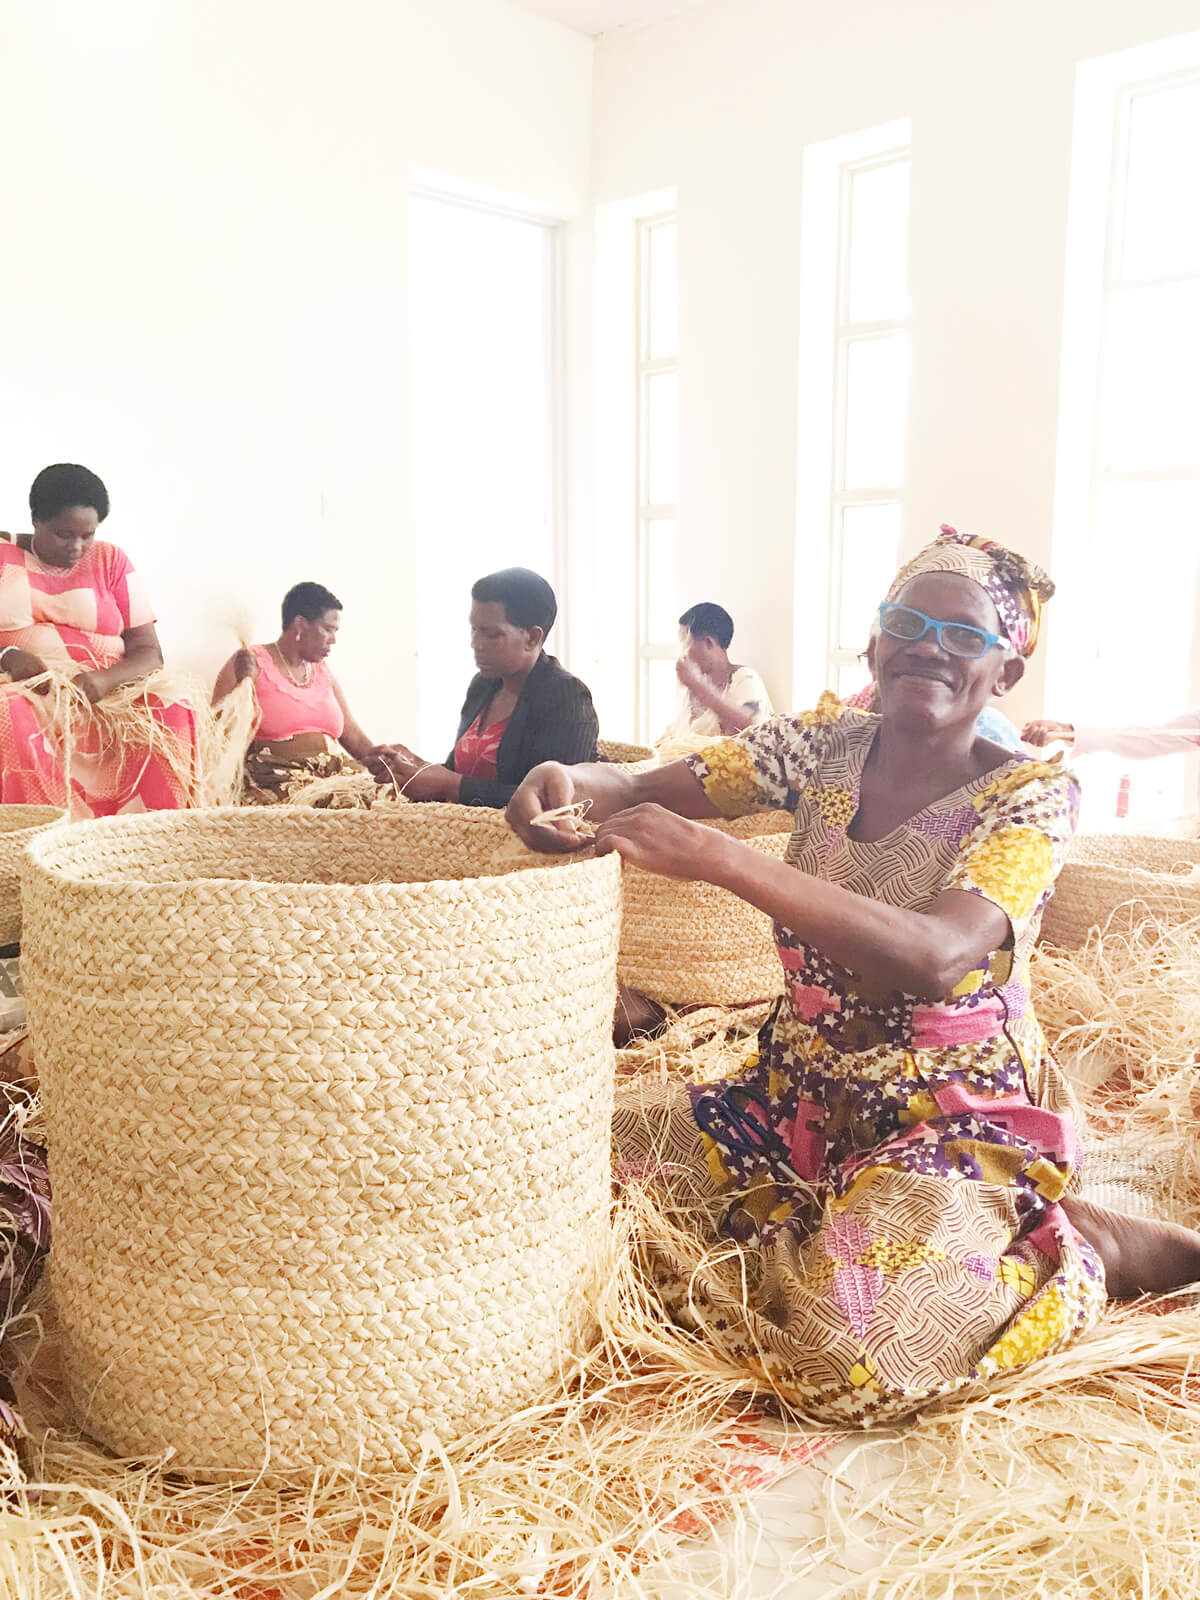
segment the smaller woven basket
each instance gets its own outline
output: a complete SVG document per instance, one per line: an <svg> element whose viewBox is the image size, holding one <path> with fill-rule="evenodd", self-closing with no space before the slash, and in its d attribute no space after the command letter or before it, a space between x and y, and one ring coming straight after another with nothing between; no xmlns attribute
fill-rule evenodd
<svg viewBox="0 0 1200 1600"><path fill-rule="evenodd" d="M623 870L623 907L618 980L659 1002L674 1005L741 1005L763 1000L782 992L782 979L769 918L734 895L707 883L677 881L627 866ZM783 859L794 825L790 812L775 811L749 815L732 821L707 822L702 825L748 843L765 854Z"/></svg>
<svg viewBox="0 0 1200 1600"><path fill-rule="evenodd" d="M1077 836L1042 920L1042 939L1065 950L1081 947L1094 926L1125 934L1147 921L1172 925L1200 917L1200 840L1159 836L1107 834Z"/></svg>
<svg viewBox="0 0 1200 1600"><path fill-rule="evenodd" d="M38 805L0 805L0 947L18 943L21 935L21 905L20 870L26 844L35 833L62 820L66 813L60 808Z"/></svg>
<svg viewBox="0 0 1200 1600"><path fill-rule="evenodd" d="M599 758L602 762L623 764L649 762L654 759L654 752L650 747L618 741L599 739L596 744Z"/></svg>

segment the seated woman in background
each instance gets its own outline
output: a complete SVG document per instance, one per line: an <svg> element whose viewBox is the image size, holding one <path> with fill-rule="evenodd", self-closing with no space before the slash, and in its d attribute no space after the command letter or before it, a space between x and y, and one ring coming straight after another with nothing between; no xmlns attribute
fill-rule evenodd
<svg viewBox="0 0 1200 1600"><path fill-rule="evenodd" d="M658 742L663 746L740 732L772 715L772 706L763 681L753 668L732 663L728 654L734 631L733 619L722 606L706 602L691 607L679 618L681 654L675 667L680 686L676 715Z"/></svg>
<svg viewBox="0 0 1200 1600"><path fill-rule="evenodd" d="M635 775L610 766L536 768L508 807L511 824L532 848L571 850L591 842L567 820L538 817L570 802L590 800L596 853L615 852L642 869L721 886L774 918L784 993L760 1034L760 1052L737 1080L705 1084L635 1083L619 1090L613 1133L619 1175L647 1180L690 1219L675 1241L654 1241L653 1269L666 1304L812 1420L839 1427L899 1420L936 1398L1015 1370L1067 1345L1094 1321L1106 1297L1169 1289L1200 1277L1200 1236L1173 1225L1115 1216L1070 1195L1078 1154L1071 1096L1032 1010L1029 960L1077 815L1078 785L1066 769L1002 751L975 732L980 709L1016 684L1036 643L1042 601L1054 591L1045 574L1002 546L948 529L900 571L881 606L873 659L881 709L857 713L828 695L814 712L776 718L673 764ZM794 833L783 862L689 821L785 807L794 811Z"/></svg>
<svg viewBox="0 0 1200 1600"><path fill-rule="evenodd" d="M342 691L325 664L336 640L343 603L323 585L304 581L288 591L282 603L282 631L275 643L240 649L224 664L213 688L213 705L219 704L243 679L252 679L258 715L254 738L246 755L244 799L250 804L285 802L315 779L348 774L366 774L362 764L375 748L351 714Z"/></svg>
<svg viewBox="0 0 1200 1600"><path fill-rule="evenodd" d="M508 568L479 579L471 589L470 637L478 672L469 685L460 716L455 746L444 764L427 764L402 745L380 749L378 760L410 800L436 800L502 808L531 768L546 760L570 763L595 760L598 723L589 690L543 649L558 612L554 591L546 580L525 568Z"/></svg>
<svg viewBox="0 0 1200 1600"><path fill-rule="evenodd" d="M0 544L0 670L10 681L0 683L0 802L58 805L81 819L134 810L176 808L202 802L194 770L195 724L191 707L148 693L135 704L133 720L140 714L157 725L146 741L114 729L104 716L106 698L156 673L163 663L152 610L128 557L117 546L96 539L97 528L109 514L109 495L100 477L78 464L55 464L38 473L28 495L34 532ZM48 668L64 672L97 710L89 719L57 706L47 683L36 684Z"/></svg>

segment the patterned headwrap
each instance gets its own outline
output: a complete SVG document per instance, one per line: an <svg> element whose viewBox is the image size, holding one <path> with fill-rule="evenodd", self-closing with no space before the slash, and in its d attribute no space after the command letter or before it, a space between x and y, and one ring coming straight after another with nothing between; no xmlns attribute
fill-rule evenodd
<svg viewBox="0 0 1200 1600"><path fill-rule="evenodd" d="M992 541L974 535L964 534L944 524L938 538L918 552L900 571L888 591L886 599L893 602L909 580L923 573L945 572L961 574L982 587L995 604L1000 618L1001 630L1020 655L1030 657L1037 643L1043 602L1052 597L1055 585L1041 568L1024 557Z"/></svg>

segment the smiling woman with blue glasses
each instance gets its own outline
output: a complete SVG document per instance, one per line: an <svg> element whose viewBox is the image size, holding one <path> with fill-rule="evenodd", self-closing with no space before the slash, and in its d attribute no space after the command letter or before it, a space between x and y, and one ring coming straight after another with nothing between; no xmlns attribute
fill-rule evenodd
<svg viewBox="0 0 1200 1600"><path fill-rule="evenodd" d="M621 1172L650 1182L681 1223L672 1243L656 1243L652 1264L664 1302L804 1415L833 1426L886 1422L1066 1346L1091 1323L1108 1295L1167 1289L1200 1277L1200 1237L1180 1228L1113 1217L1070 1196L1079 1158L1070 1097L1030 1005L1029 958L1076 820L1078 785L1062 766L1011 754L977 735L979 711L1019 681L1053 585L1037 567L994 543L947 530L899 573L880 609L871 648L879 711L857 713L830 697L803 716L779 716L673 765L634 775L601 766L535 768L509 804L510 822L534 848L572 850L584 842L571 822L541 815L573 801L590 800L598 852L616 851L641 869L718 884L773 917L784 993L762 1031L757 1061L735 1081L700 1086L633 1084L619 1093L613 1134ZM794 812L795 829L783 863L696 822L782 806Z"/></svg>
<svg viewBox="0 0 1200 1600"><path fill-rule="evenodd" d="M972 660L994 646L1003 646L1007 642L989 631L951 622L941 622L912 607L886 601L880 605L871 633L872 641L882 632L913 643L932 632L941 647L949 652ZM989 702L980 711L975 728L977 736L1006 750L1017 751L1022 750L1022 737L1015 725ZM876 683L872 680L865 688L847 697L845 704L850 708L868 711L878 711ZM872 659L873 650L868 648L867 659Z"/></svg>

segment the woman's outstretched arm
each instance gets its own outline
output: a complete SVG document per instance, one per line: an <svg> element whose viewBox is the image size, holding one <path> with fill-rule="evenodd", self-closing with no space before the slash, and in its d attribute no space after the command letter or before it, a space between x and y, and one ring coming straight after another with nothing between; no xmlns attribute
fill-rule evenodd
<svg viewBox="0 0 1200 1600"><path fill-rule="evenodd" d="M509 802L506 815L511 826L531 849L553 852L575 851L591 841L567 819L541 826L537 820L545 813L580 802L587 803L587 821L597 824L640 804L654 804L681 818L700 819L719 817L720 813L686 763L680 761L642 773L629 773L612 764L591 763L570 767L550 761L532 769Z"/></svg>

